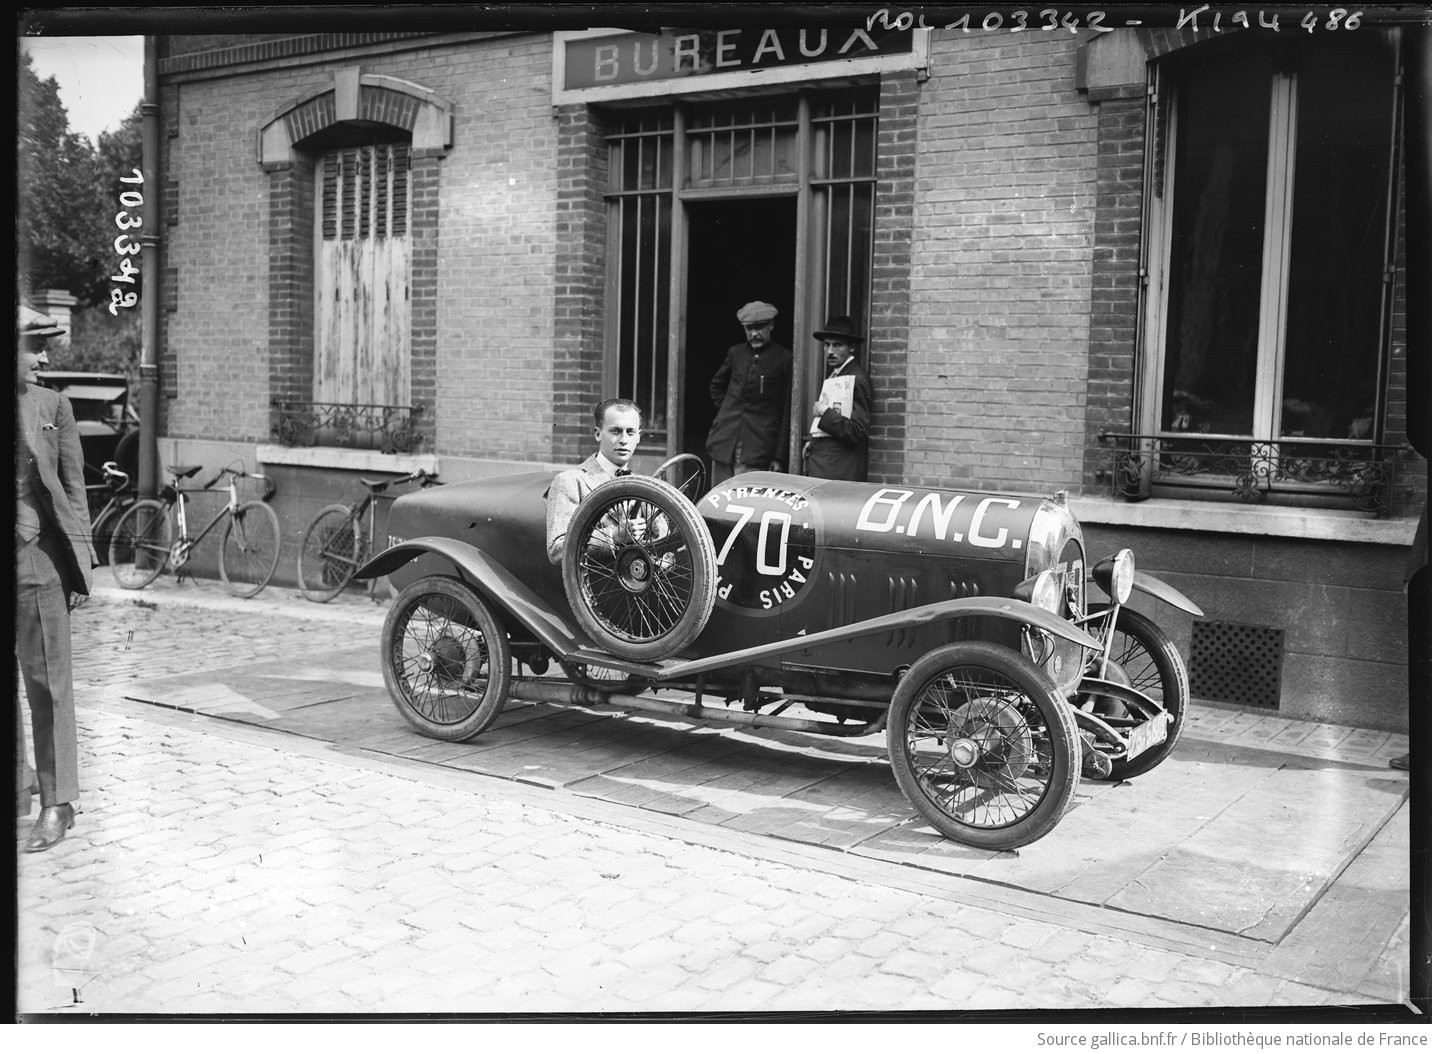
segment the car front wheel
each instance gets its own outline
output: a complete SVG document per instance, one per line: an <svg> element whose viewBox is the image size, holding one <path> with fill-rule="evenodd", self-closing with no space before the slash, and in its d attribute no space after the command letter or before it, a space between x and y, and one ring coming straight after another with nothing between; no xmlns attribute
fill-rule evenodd
<svg viewBox="0 0 1432 1054"><path fill-rule="evenodd" d="M1184 662L1176 647L1159 626L1141 613L1122 607L1118 615L1105 678L1132 687L1160 703L1170 716L1165 741L1128 760L1114 760L1106 780L1117 781L1130 779L1152 770L1170 755L1182 735L1190 699L1189 679ZM1092 700L1094 714L1114 723L1126 722L1131 716L1126 705L1115 699L1096 696ZM1108 609L1095 607L1090 613Z"/></svg>
<svg viewBox="0 0 1432 1054"><path fill-rule="evenodd" d="M893 699L888 724L888 753L897 782L914 809L940 833L963 844L989 849L1007 850L1031 843L1052 831L1066 811L1079 781L1079 742L1072 716L1049 679L1021 655L995 644L968 641L936 649L915 663L900 682Z"/></svg>
<svg viewBox="0 0 1432 1054"><path fill-rule="evenodd" d="M399 713L424 736L458 742L474 738L490 726L506 702L512 663L509 642L487 604L466 584L447 576L428 576L406 587L394 600L383 625L381 666L386 686Z"/></svg>

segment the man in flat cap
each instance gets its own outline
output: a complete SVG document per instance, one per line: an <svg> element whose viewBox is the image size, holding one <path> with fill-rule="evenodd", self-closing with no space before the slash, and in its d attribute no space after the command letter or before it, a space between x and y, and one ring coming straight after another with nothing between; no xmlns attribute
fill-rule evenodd
<svg viewBox="0 0 1432 1054"><path fill-rule="evenodd" d="M745 304L736 314L746 333L745 341L730 348L710 384L710 395L718 410L707 437L707 451L712 460L712 485L718 484L738 473L761 470L783 471L788 461L792 351L770 339L777 309L769 303L757 301Z"/></svg>
<svg viewBox="0 0 1432 1054"><path fill-rule="evenodd" d="M38 370L48 364L46 340L65 332L53 318L21 306L17 323L16 419L15 454L16 486L16 650L30 710L35 750L34 778L30 774L24 746L24 721L16 699L16 783L18 815L29 816L33 784L38 784L42 809L24 847L26 852L45 851L61 841L73 824L79 794L76 727L72 685L70 611L89 592L95 559L91 540L79 434L69 401L57 392L38 386Z"/></svg>

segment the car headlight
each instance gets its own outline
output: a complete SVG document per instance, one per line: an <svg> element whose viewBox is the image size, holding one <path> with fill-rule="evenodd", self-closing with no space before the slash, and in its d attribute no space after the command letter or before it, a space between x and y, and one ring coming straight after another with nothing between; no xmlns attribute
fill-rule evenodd
<svg viewBox="0 0 1432 1054"><path fill-rule="evenodd" d="M1135 575L1135 565L1134 556L1131 550L1125 548L1113 556L1104 559L1094 566L1091 573L1099 587L1120 605L1126 604L1131 594Z"/></svg>
<svg viewBox="0 0 1432 1054"><path fill-rule="evenodd" d="M1051 568L1040 573L1031 579L1027 579L1018 584L1015 589L1015 596L1052 613L1059 614L1062 600L1061 576Z"/></svg>

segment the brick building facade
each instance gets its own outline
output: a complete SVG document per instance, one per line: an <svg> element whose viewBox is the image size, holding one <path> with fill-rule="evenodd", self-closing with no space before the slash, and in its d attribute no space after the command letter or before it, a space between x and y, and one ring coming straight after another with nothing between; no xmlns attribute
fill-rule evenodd
<svg viewBox="0 0 1432 1054"><path fill-rule="evenodd" d="M687 45L654 35L542 32L159 38L164 189L161 459L265 466L290 545L319 506L352 492L354 474L425 465L452 481L577 459L590 445L589 407L606 395L636 395L648 412L648 468L670 453L700 452L701 395L721 352L740 337L734 309L753 298L781 306L776 336L797 351L796 429L819 388L819 348L807 335L830 314L850 313L869 334L868 365L875 389L871 481L1035 494L1068 491L1096 556L1122 546L1203 605L1206 621L1156 612L1193 660L1196 696L1333 721L1405 729L1405 558L1425 492L1425 462L1407 451L1402 214L1395 120L1386 211L1389 276L1369 357L1374 431L1358 433L1360 457L1396 468L1369 515L1315 451L1325 476L1286 479L1286 444L1263 502L1234 502L1222 477L1170 478L1149 444L1184 442L1170 399L1213 404L1157 381L1178 364L1173 330L1155 322L1178 312L1179 253L1158 264L1157 220L1180 236L1166 166L1175 164L1172 99L1196 99L1207 62L1254 62L1267 42L1187 29L1017 35L937 30L877 34L808 61L816 36L703 34L698 46L733 69L665 79L640 72ZM283 431L280 407L312 400L341 297L367 318L400 319L399 332L371 354L400 359L407 380L397 452ZM372 305L376 284L362 263L323 296L328 221L385 231L396 242L405 303ZM1258 370L1295 380L1296 347L1262 341ZM1255 699L1220 671L1253 665L1272 685ZM1343 420L1320 431L1284 430L1263 439L1345 438ZM1274 420L1313 400L1269 397L1253 398ZM1396 55L1396 31L1381 31L1367 64ZM591 53L596 83L573 83L574 62ZM1176 291L1158 301L1149 275Z"/></svg>

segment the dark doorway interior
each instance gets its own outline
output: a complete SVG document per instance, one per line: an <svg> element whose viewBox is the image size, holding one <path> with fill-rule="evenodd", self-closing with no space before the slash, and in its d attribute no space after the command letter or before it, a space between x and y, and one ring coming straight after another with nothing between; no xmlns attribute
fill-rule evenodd
<svg viewBox="0 0 1432 1054"><path fill-rule="evenodd" d="M792 325L795 293L796 203L795 197L689 203L685 353L685 389L682 408L683 434L680 450L705 456L705 438L716 411L709 396L709 385L728 348L744 339L735 313L748 301L763 300L778 308L772 339L792 349Z"/></svg>

